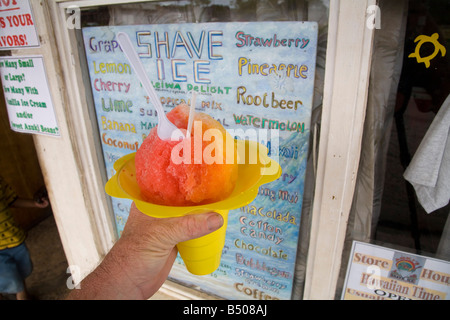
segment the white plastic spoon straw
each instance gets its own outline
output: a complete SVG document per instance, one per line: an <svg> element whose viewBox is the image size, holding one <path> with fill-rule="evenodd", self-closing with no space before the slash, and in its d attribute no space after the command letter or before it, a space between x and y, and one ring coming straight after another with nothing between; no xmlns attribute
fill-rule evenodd
<svg viewBox="0 0 450 320"><path fill-rule="evenodd" d="M157 95L147 75L139 57L132 44L127 34L120 32L116 35L116 37L122 49L132 66L144 88L149 96L149 99L156 109L158 114L158 123L157 134L161 140L171 140L172 134L175 130L178 134L173 137L184 137L180 130L172 123L168 119L165 114L163 108Z"/></svg>
<svg viewBox="0 0 450 320"><path fill-rule="evenodd" d="M190 107L189 114L188 124L187 128L186 137L190 137L192 129L192 126L194 118L195 112L196 98L196 94L194 91L192 94Z"/></svg>

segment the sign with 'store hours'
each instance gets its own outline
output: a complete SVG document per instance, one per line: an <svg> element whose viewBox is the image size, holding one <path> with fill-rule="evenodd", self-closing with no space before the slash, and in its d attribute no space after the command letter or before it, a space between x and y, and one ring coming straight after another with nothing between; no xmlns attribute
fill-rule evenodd
<svg viewBox="0 0 450 320"><path fill-rule="evenodd" d="M0 50L5 50L29 47L34 47L39 46L39 42L37 34L34 20L30 4L30 2L25 0L0 0Z"/></svg>
<svg viewBox="0 0 450 320"><path fill-rule="evenodd" d="M362 242L354 241L350 256L344 288L341 297L346 300L450 300L450 262L397 250Z"/></svg>

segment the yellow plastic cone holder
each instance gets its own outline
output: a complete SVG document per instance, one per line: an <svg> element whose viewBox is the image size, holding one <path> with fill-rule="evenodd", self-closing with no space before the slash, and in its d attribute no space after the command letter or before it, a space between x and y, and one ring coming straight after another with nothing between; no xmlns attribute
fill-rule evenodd
<svg viewBox="0 0 450 320"><path fill-rule="evenodd" d="M139 210L150 216L158 218L168 218L213 211L222 215L224 224L221 228L209 234L199 238L178 243L177 248L189 272L196 275L205 275L214 272L219 266L224 245L229 210L236 209L248 204L256 198L260 186L278 179L281 174L281 168L279 164L268 156L268 149L263 145L253 141L235 140L239 162L238 167L238 177L235 188L229 197L223 200L213 203L195 206L167 206L150 203L144 200L136 181L135 164L135 152L118 159L114 164L116 174L106 183L105 190L110 196L118 198L127 198L133 200Z"/></svg>

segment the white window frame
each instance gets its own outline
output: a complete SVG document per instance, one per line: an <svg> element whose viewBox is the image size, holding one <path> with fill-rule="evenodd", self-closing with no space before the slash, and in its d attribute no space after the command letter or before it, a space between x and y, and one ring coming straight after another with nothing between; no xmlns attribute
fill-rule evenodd
<svg viewBox="0 0 450 320"><path fill-rule="evenodd" d="M104 176L103 159L98 149L97 134L93 131L88 104L89 87L85 87L80 71L84 62L80 61L74 32L66 26L66 9L71 6L84 7L139 2L144 1L106 0L56 0L40 1L31 0L32 7L41 44L40 48L13 50L12 55L43 54L56 114L61 133L61 138L34 135L34 140L41 167L49 194L55 218L68 262L80 271L81 278L88 274L101 260L116 240L115 225L104 190L103 181ZM367 7L376 4L376 0L331 0L329 13L328 42L320 139L316 168L316 181L306 273L304 299L334 299L339 273L347 223L354 191L361 149L361 144L366 106L372 49L373 29L367 26ZM182 299L194 299L211 298L193 290L167 282L159 292L164 296Z"/></svg>

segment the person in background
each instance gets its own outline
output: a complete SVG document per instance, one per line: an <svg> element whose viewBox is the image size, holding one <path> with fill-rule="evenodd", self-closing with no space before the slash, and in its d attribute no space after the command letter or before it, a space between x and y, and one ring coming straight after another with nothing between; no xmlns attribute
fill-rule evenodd
<svg viewBox="0 0 450 320"><path fill-rule="evenodd" d="M15 294L17 300L25 300L31 298L25 287L25 278L31 274L32 270L32 265L29 253L24 241L26 237L25 231L18 226L15 221L10 208L15 207L31 207L46 208L49 204L48 198L44 196L36 200L19 198L15 191L7 184L0 175L0 300L3 294Z"/></svg>

